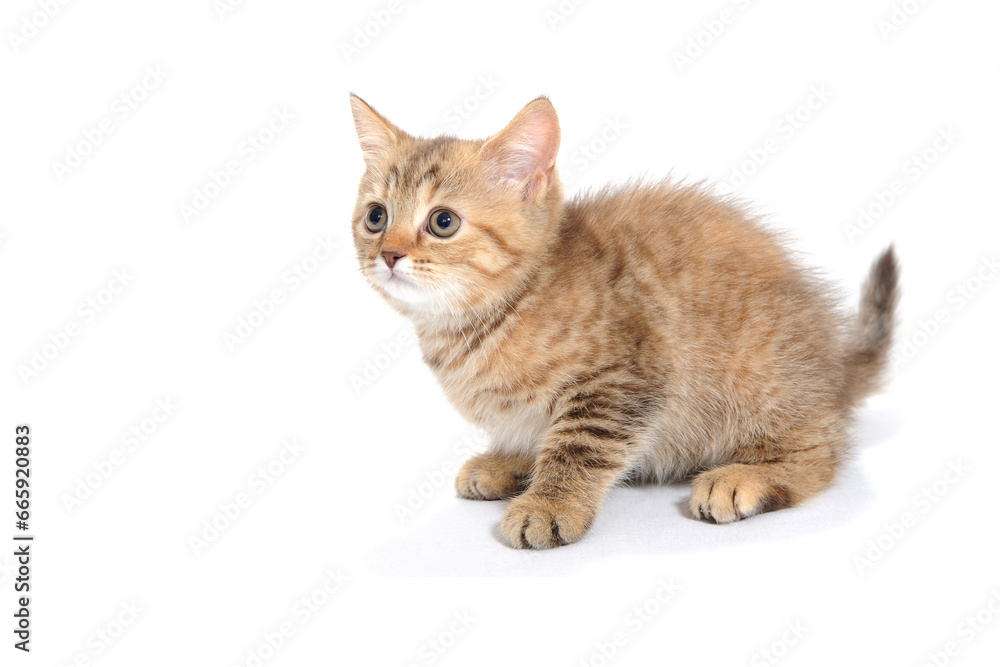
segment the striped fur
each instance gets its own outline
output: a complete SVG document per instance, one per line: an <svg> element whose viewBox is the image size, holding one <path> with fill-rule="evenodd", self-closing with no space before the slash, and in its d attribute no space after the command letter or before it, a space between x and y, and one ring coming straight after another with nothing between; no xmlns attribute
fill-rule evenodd
<svg viewBox="0 0 1000 667"><path fill-rule="evenodd" d="M783 245L736 204L711 196L702 186L639 182L591 193L565 203L555 163L559 137L555 111L544 97L532 102L499 134L486 140L420 139L403 132L358 98L351 99L366 162L352 222L359 264L372 287L415 325L424 359L459 412L492 435L492 450L465 463L455 482L460 496L478 499L510 498L501 531L512 547L547 548L579 540L591 525L609 488L623 481L693 479L690 507L694 516L724 523L803 502L829 485L848 447L847 432L853 409L878 384L891 345L898 272L891 249L875 265L855 320L841 316L826 285L791 260ZM451 238L437 238L428 231L428 215L443 206L461 217L461 227ZM382 232L368 232L364 220L372 204L384 206L390 222ZM391 270L382 254L387 252L399 257Z"/></svg>

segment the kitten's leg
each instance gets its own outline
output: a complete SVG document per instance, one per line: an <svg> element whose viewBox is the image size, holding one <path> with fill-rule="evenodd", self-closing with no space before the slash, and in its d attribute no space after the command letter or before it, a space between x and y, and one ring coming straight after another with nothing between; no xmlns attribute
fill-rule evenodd
<svg viewBox="0 0 1000 667"><path fill-rule="evenodd" d="M630 386L620 381L613 385L577 387L577 393L568 399L554 423L543 438L528 489L510 503L501 524L502 535L510 545L519 548L550 548L578 541L588 531L609 489L625 474L637 455L635 439L644 417L652 409L647 398L630 398L644 395L626 390Z"/></svg>
<svg viewBox="0 0 1000 667"><path fill-rule="evenodd" d="M534 460L532 455L517 453L513 454L497 451L491 451L473 456L463 464L455 478L455 485L458 495L465 498L480 500L495 500L512 496L524 490L528 483Z"/></svg>
<svg viewBox="0 0 1000 667"><path fill-rule="evenodd" d="M810 498L830 485L841 460L846 441L835 419L821 421L809 427L787 434L779 441L761 440L736 452L731 463L699 473L694 480L689 506L694 516L718 523L729 523L762 513L796 505Z"/></svg>

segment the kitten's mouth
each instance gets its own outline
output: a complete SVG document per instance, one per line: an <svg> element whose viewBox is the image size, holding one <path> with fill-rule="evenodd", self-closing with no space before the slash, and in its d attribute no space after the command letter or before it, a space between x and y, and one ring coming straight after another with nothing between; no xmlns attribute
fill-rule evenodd
<svg viewBox="0 0 1000 667"><path fill-rule="evenodd" d="M425 302L430 296L425 286L421 285L415 277L406 273L396 270L381 272L376 281L388 295L402 301L413 304Z"/></svg>
<svg viewBox="0 0 1000 667"><path fill-rule="evenodd" d="M383 263L376 261L371 274L376 281L381 284L392 284L412 286L416 286L416 282L412 276L406 274L398 267L394 268L390 268Z"/></svg>
<svg viewBox="0 0 1000 667"><path fill-rule="evenodd" d="M418 287L417 282L411 277L392 270L386 279L387 284L393 282L411 287Z"/></svg>

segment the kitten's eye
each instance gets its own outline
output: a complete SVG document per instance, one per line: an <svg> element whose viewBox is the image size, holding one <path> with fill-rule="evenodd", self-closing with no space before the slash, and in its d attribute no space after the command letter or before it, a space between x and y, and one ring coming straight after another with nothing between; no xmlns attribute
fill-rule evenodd
<svg viewBox="0 0 1000 667"><path fill-rule="evenodd" d="M373 233L377 233L383 230L387 223L387 213L383 207L376 205L369 209L365 219L366 228Z"/></svg>
<svg viewBox="0 0 1000 667"><path fill-rule="evenodd" d="M458 229L460 225L460 219L458 215L446 209L442 209L432 213L430 217L429 226L431 233L438 237L444 238L452 236Z"/></svg>

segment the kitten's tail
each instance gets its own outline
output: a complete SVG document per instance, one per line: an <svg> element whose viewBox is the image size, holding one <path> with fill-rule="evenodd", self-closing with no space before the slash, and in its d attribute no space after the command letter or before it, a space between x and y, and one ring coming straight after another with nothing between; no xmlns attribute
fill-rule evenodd
<svg viewBox="0 0 1000 667"><path fill-rule="evenodd" d="M877 389L883 377L893 339L896 306L899 298L898 279L899 272L893 248L890 246L873 265L863 289L859 312L854 324L848 350L847 400L848 404L855 404Z"/></svg>

